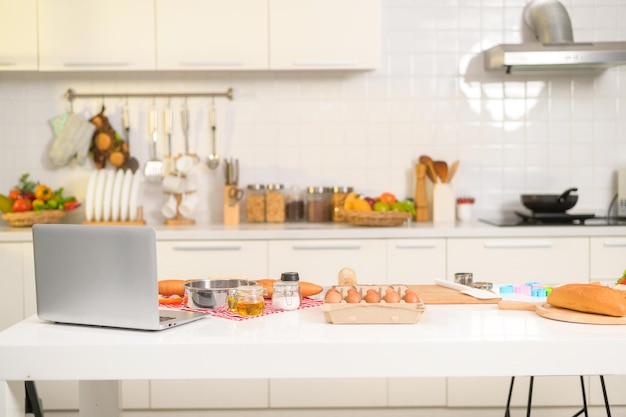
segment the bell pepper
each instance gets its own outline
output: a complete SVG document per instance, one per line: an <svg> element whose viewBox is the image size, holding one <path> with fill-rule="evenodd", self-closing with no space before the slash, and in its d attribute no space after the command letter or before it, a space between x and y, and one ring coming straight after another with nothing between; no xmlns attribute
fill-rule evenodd
<svg viewBox="0 0 626 417"><path fill-rule="evenodd" d="M47 208L46 202L40 199L34 199L32 203L32 209L37 213L38 213L42 210Z"/></svg>
<svg viewBox="0 0 626 417"><path fill-rule="evenodd" d="M160 305L166 305L170 306L181 305L183 302L183 298L178 295L173 295L168 297L161 295L160 294L158 300Z"/></svg>
<svg viewBox="0 0 626 417"><path fill-rule="evenodd" d="M35 192L35 198L44 201L44 202L48 200L53 196L53 192L51 188L45 185L41 184L36 187Z"/></svg>
<svg viewBox="0 0 626 417"><path fill-rule="evenodd" d="M81 206L81 203L73 199L74 200L66 201L63 203L63 207L65 211L70 211L75 209Z"/></svg>

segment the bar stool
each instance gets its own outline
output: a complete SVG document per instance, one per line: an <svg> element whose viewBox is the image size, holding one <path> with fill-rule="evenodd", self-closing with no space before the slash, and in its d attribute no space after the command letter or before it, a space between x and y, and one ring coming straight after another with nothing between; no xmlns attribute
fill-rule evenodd
<svg viewBox="0 0 626 417"><path fill-rule="evenodd" d="M581 390L583 403L583 407L572 417L577 417L584 413L584 417L588 417L588 410L583 376L580 376ZM599 375L602 390L607 417L611 417L610 408L603 375ZM529 391L526 412L526 416L530 417L531 413L532 397L533 390L534 376L530 376ZM513 389L515 377L513 376L511 380L507 402L504 417L510 417L510 405Z"/></svg>
<svg viewBox="0 0 626 417"><path fill-rule="evenodd" d="M38 395L34 381L25 381L25 392L26 396L25 401L25 413L32 413L36 417L43 417L43 412L41 402L41 400Z"/></svg>

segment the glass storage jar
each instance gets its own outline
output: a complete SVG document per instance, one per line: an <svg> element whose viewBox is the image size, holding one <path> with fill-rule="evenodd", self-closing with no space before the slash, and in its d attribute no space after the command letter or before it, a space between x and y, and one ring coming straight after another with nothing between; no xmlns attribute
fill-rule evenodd
<svg viewBox="0 0 626 417"><path fill-rule="evenodd" d="M265 218L268 223L281 223L285 221L285 201L284 188L283 184L269 184L266 186L265 203Z"/></svg>
<svg viewBox="0 0 626 417"><path fill-rule="evenodd" d="M332 189L329 187L314 187L312 186L307 188L307 199L306 203L307 221L312 222L327 222L331 221L331 193Z"/></svg>
<svg viewBox="0 0 626 417"><path fill-rule="evenodd" d="M234 296L236 311L240 316L258 316L263 314L265 305L264 300L264 293L265 291L263 287L259 285L249 285L245 286L240 286L236 288Z"/></svg>
<svg viewBox="0 0 626 417"><path fill-rule="evenodd" d="M346 221L344 206L345 199L349 193L353 192L353 187L347 186L333 186L332 203L332 221L337 222L342 222Z"/></svg>
<svg viewBox="0 0 626 417"><path fill-rule="evenodd" d="M247 186L246 193L246 220L249 222L265 222L265 217L266 206L265 197L265 186L261 184L251 184Z"/></svg>
<svg viewBox="0 0 626 417"><path fill-rule="evenodd" d="M286 194L285 213L286 211L286 220L290 222L294 222L301 221L305 220L305 204L303 194L299 187L293 186L289 188Z"/></svg>
<svg viewBox="0 0 626 417"><path fill-rule="evenodd" d="M299 274L296 272L287 272L281 274L281 278L280 281L275 282L273 286L272 301L272 308L276 310L295 310L299 308L302 298L299 280Z"/></svg>

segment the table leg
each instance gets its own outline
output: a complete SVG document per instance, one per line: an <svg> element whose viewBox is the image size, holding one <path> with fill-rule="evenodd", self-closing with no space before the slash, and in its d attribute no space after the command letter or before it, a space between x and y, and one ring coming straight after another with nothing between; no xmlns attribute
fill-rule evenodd
<svg viewBox="0 0 626 417"><path fill-rule="evenodd" d="M25 389L23 381L0 381L0 415L8 417L23 417L25 414Z"/></svg>
<svg viewBox="0 0 626 417"><path fill-rule="evenodd" d="M79 417L117 417L121 416L121 398L120 381L115 380L111 381L100 381L91 380L87 381L79 381Z"/></svg>

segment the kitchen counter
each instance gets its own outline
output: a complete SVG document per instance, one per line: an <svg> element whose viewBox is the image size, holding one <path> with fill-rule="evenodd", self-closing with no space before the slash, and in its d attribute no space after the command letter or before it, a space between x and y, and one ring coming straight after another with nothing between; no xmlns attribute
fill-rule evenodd
<svg viewBox="0 0 626 417"><path fill-rule="evenodd" d="M398 227L358 227L345 223L309 223L257 224L243 223L237 226L211 225L177 226L152 225L156 230L158 240L230 240L234 239L251 240L284 239L355 239L400 238L468 238L511 237L540 237L544 236L563 237L593 237L626 236L626 226L546 226L500 227L477 221L459 222L455 224L411 223ZM10 228L5 225L0 227L0 242L30 241L32 237L30 228Z"/></svg>
<svg viewBox="0 0 626 417"><path fill-rule="evenodd" d="M82 412L99 410L100 414L80 415L118 415L118 380L147 379L318 378L369 378L467 376L626 375L626 361L615 361L626 349L626 334L619 325L583 325L545 319L532 312L499 310L496 305L428 305L420 323L405 325L327 325L319 307L271 315L240 322L212 317L160 332L151 332L52 324L32 316L0 333L0 381L45 380L80 380ZM23 383L3 381L0 385L0 405L6 417L23 416ZM194 360L185 366L172 366L170 361L162 358L217 358L221 360ZM252 351L257 360L247 361L245 366L232 366L243 357L248 357ZM302 357L315 358L315 366L291 366L302 362ZM595 351L602 351L602 355L589 355Z"/></svg>

